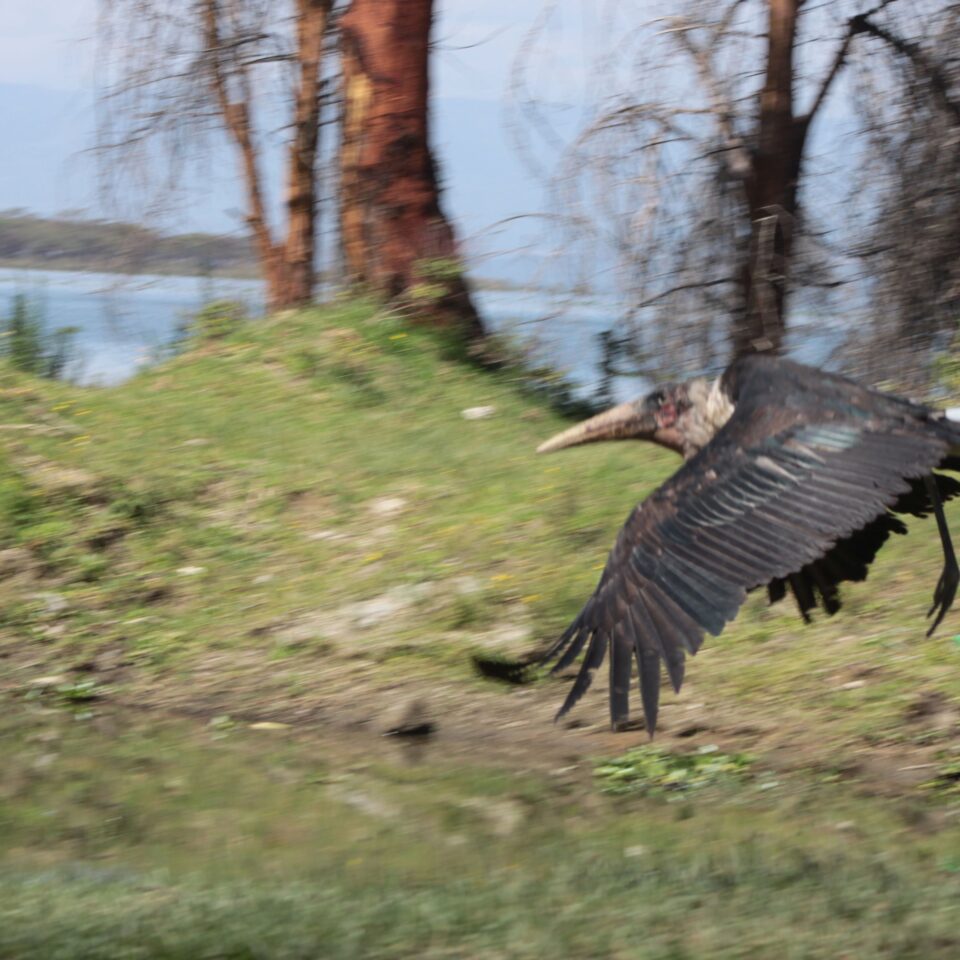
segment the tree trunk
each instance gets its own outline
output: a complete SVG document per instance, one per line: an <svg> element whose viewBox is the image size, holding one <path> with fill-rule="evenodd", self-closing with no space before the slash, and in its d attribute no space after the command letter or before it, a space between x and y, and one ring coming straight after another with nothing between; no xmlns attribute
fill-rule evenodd
<svg viewBox="0 0 960 960"><path fill-rule="evenodd" d="M284 246L283 306L301 305L312 300L315 280L316 228L316 166L319 138L321 102L320 96L321 82L320 72L331 0L297 0L298 87L295 95L293 140L290 145L288 161L287 218L287 234Z"/></svg>
<svg viewBox="0 0 960 960"><path fill-rule="evenodd" d="M751 224L749 248L745 250L741 273L742 307L734 325L733 340L735 355L759 351L780 351L783 342L788 271L798 210L798 188L806 135L810 118L795 116L794 89L794 47L801 0L768 0L769 17L768 50L765 81L760 94L758 124L751 166L745 185L746 201Z"/></svg>
<svg viewBox="0 0 960 960"><path fill-rule="evenodd" d="M312 300L315 277L316 225L316 164L318 149L321 104L320 93L321 66L328 20L333 0L296 0L296 31L297 87L294 93L293 138L289 149L286 198L287 230L283 243L276 240L266 213L259 156L251 114L251 83L246 63L230 53L230 45L224 45L221 35L221 8L217 0L204 0L202 9L211 83L229 135L240 153L247 200L247 220L256 245L266 289L266 305L270 311L300 306Z"/></svg>
<svg viewBox="0 0 960 960"><path fill-rule="evenodd" d="M462 272L462 264L453 229L441 210L435 164L429 145L428 101L429 93L429 39L433 16L433 0L354 0L340 21L343 116L340 170L341 242L348 277L392 298L401 295L416 296L424 307L433 306L437 322L453 322L469 336L481 336L482 328Z"/></svg>

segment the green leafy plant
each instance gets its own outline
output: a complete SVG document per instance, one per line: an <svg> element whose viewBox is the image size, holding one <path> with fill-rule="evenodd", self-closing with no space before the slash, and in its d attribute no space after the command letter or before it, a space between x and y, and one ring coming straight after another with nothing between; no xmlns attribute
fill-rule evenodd
<svg viewBox="0 0 960 960"><path fill-rule="evenodd" d="M451 287L462 280L462 267L458 260L447 258L419 260L415 265L415 273L418 280L409 287L407 295L411 302L421 304L439 301L451 291Z"/></svg>
<svg viewBox="0 0 960 960"><path fill-rule="evenodd" d="M960 758L952 757L939 765L934 776L923 784L923 788L943 797L955 798L960 797Z"/></svg>
<svg viewBox="0 0 960 960"><path fill-rule="evenodd" d="M103 692L101 687L94 680L84 680L59 685L56 690L57 695L65 704L72 704L87 703L99 699Z"/></svg>
<svg viewBox="0 0 960 960"><path fill-rule="evenodd" d="M250 320L246 305L239 301L227 299L217 299L204 304L198 311L186 317L180 328L174 347L174 352L186 342L192 340L201 342L225 339L235 333Z"/></svg>
<svg viewBox="0 0 960 960"><path fill-rule="evenodd" d="M3 523L3 534L0 540L5 541L16 539L16 532L37 522L37 517L42 511L42 502L38 495L30 489L21 475L12 469L8 462L0 465L0 517Z"/></svg>
<svg viewBox="0 0 960 960"><path fill-rule="evenodd" d="M687 792L721 783L744 779L753 761L747 754L725 754L711 744L700 748L696 753L678 754L652 747L641 747L630 751L620 757L601 762L595 769L595 776L603 792L614 795L635 794L658 795Z"/></svg>
<svg viewBox="0 0 960 960"><path fill-rule="evenodd" d="M36 686L27 693L27 700L37 700L41 699L52 705L72 708L87 705L102 698L104 694L104 688L93 680L70 680L51 686Z"/></svg>
<svg viewBox="0 0 960 960"><path fill-rule="evenodd" d="M10 310L3 327L2 352L14 368L23 372L52 379L61 379L74 355L73 340L78 328L74 327L61 327L49 332L38 305L23 294L16 294L13 299Z"/></svg>
<svg viewBox="0 0 960 960"><path fill-rule="evenodd" d="M416 272L427 280L441 283L445 283L456 280L462 276L463 272L462 264L457 259L449 258L436 258L418 261L416 265Z"/></svg>

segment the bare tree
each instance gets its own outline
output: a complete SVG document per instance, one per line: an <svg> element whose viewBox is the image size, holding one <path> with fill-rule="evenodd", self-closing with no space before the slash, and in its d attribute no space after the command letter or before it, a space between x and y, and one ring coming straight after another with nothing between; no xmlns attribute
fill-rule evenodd
<svg viewBox="0 0 960 960"><path fill-rule="evenodd" d="M867 9L853 0L817 5L797 0L666 0L642 6L644 19L631 18L629 5L610 5L602 33L611 39L596 59L592 87L600 92L587 123L565 147L554 180L558 206L570 227L563 242L614 260L642 327L657 319L658 341L652 348L701 366L720 362L729 351L781 350L787 329L788 296L791 290L821 291L841 282L830 267L839 260L825 241L826 230L804 200L811 128L826 109L864 36L873 36L891 0ZM546 45L546 17L539 21L523 50L518 76L525 80L535 71L538 54ZM538 96L520 91L521 131L539 131L550 113L532 103ZM831 209L824 212L830 231L838 228Z"/></svg>
<svg viewBox="0 0 960 960"><path fill-rule="evenodd" d="M245 193L246 220L261 261L270 309L303 304L311 299L314 287L317 238L318 166L332 0L296 0L280 5L264 0L101 0L100 148L112 161L111 174L134 171L146 183L162 162L168 188L175 188L184 165L205 137L225 134L235 150ZM280 126L286 139L285 223L280 227L271 224L264 159L265 127ZM279 121L276 103L288 105L288 116Z"/></svg>
<svg viewBox="0 0 960 960"><path fill-rule="evenodd" d="M863 29L869 39L896 54L885 72L858 70L857 89L863 132L869 143L864 169L873 186L860 213L862 232L858 249L867 273L875 279L870 288L871 338L863 338L860 353L875 375L921 388L929 379L931 357L957 333L960 316L960 63L955 54L960 45L960 4L946 4L937 9L912 36L896 32L896 26L869 19Z"/></svg>
<svg viewBox="0 0 960 960"><path fill-rule="evenodd" d="M440 307L440 315L454 320L469 336L482 334L482 327L465 282L460 253L452 226L441 208L436 166L429 142L429 44L434 0L353 0L340 21L343 119L340 159L340 207L341 241L348 276L392 298L424 287L434 292L431 300Z"/></svg>

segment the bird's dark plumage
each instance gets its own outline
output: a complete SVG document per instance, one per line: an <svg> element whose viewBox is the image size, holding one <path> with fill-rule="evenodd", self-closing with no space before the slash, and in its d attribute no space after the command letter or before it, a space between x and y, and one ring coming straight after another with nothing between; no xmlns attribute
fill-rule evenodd
<svg viewBox="0 0 960 960"><path fill-rule="evenodd" d="M647 728L652 734L657 720L662 663L676 691L683 681L686 654L696 653L706 632L717 636L736 615L748 592L765 585L773 602L793 591L804 619L819 604L830 614L839 608L838 583L865 579L868 566L889 536L907 529L896 514L927 515L934 506L925 480L937 466L957 467L953 458L960 449L960 426L928 408L865 388L845 378L772 357L755 356L735 361L717 385L732 412L708 443L630 514L616 541L594 594L547 655L560 671L584 654L581 669L558 715L566 713L587 690L607 655L610 669L610 717L615 728L628 718L632 664L636 661ZM660 420L645 434L679 450L676 422ZM953 478L935 475L941 500L960 493L960 485ZM955 587L938 591L938 621L952 602ZM671 405L671 418L682 403Z"/></svg>

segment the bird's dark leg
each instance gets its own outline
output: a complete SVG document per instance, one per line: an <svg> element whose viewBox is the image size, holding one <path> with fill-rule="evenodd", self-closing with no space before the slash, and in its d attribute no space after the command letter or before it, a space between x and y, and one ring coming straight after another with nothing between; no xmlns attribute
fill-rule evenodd
<svg viewBox="0 0 960 960"><path fill-rule="evenodd" d="M944 552L944 566L935 591L933 603L927 615L929 617L938 611L936 618L927 633L928 637L933 633L953 603L960 580L960 570L949 533L935 477L931 474L925 478L925 484L932 503Z"/></svg>

